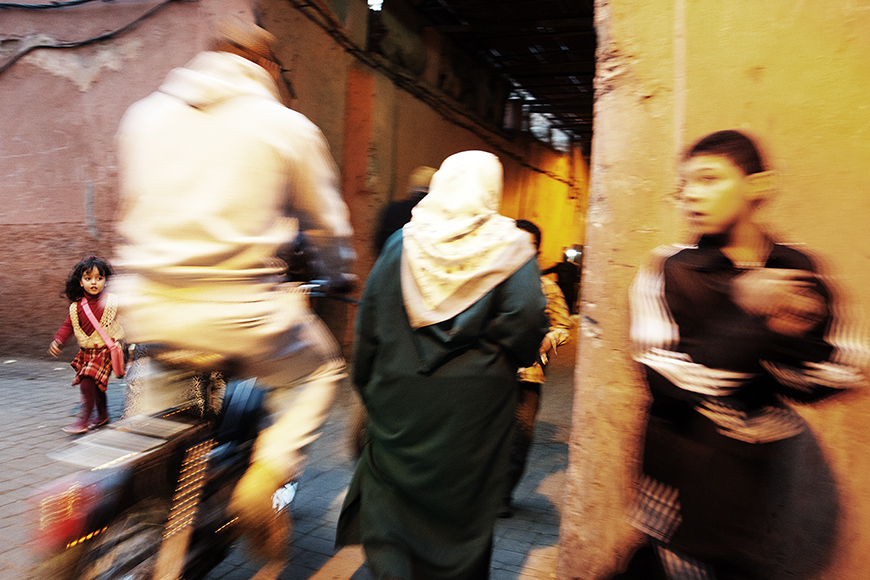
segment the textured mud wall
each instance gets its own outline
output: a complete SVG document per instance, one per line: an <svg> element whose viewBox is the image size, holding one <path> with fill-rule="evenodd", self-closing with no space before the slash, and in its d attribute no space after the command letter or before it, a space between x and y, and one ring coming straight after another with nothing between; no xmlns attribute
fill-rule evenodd
<svg viewBox="0 0 870 580"><path fill-rule="evenodd" d="M110 40L68 49L37 49L26 54L0 75L0 243L0 355L42 354L68 311L66 299L60 296L67 273L82 256L92 253L111 257L116 238L114 220L118 200L114 134L120 117L131 103L153 91L171 68L182 64L204 47L212 19L219 14L245 11L247 3L237 0L213 0L195 3L173 2L141 21L138 26ZM29 11L7 9L0 19L0 67L33 43L44 45L78 42L118 30L140 18L161 3L135 0L108 4L99 2L66 9ZM72 345L62 356L72 357Z"/></svg>
<svg viewBox="0 0 870 580"><path fill-rule="evenodd" d="M628 287L655 245L686 240L675 199L675 158L685 144L706 133L725 128L744 128L763 137L771 164L780 171L779 192L760 217L784 241L803 242L825 257L832 273L858 306L870 306L867 223L870 213L870 108L865 97L870 89L870 41L864 32L870 25L870 3L863 0L833 0L821 8L814 3L695 0L649 1L599 0L596 17L599 37L596 111L580 336L567 501L561 530L559 578L605 579L622 567L639 539L623 520L637 471L646 402L644 387L628 356ZM784 532L763 547L778 570L771 577L857 580L870 577L870 400L866 388L802 412L812 429L790 449L788 461L799 462L800 471L781 482L791 495L782 524Z"/></svg>
<svg viewBox="0 0 870 580"><path fill-rule="evenodd" d="M128 106L157 88L171 68L181 66L206 46L212 21L223 14L256 15L259 21L279 38L278 52L284 68L282 89L291 105L314 121L323 130L340 170L345 198L350 207L359 261L357 274L364 279L373 261L370 237L382 205L404 195L409 173L418 165L438 166L447 155L468 148L491 150L501 156L506 170L504 214L535 219L544 230L544 264L557 261L561 247L583 242L587 163L578 156L565 156L519 135L507 135L479 128L455 111L438 108L399 87L380 61L364 63L353 54L365 50L368 17L366 0L203 0L196 2L170 2L132 28L104 41L73 48L33 50L0 75L0 235L0 355L42 355L65 315L67 303L60 295L67 272L81 256L92 253L111 257L117 238L114 225L118 197L114 134L121 116ZM4 10L0 22L0 67L31 43L48 44L75 42L118 30L159 6L163 0L127 0L110 3L97 2L58 10ZM353 310L332 305L324 309L331 327L347 346ZM426 45L428 67L415 82L439 76L438 43ZM71 344L63 356L73 357Z"/></svg>

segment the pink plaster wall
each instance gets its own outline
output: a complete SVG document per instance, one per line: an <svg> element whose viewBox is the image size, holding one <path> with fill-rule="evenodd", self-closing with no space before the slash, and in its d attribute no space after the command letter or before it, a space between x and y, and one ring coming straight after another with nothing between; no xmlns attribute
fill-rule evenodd
<svg viewBox="0 0 870 580"><path fill-rule="evenodd" d="M0 217L0 343L0 355L42 355L66 312L67 301L60 295L67 272L82 255L93 253L111 257L117 238L113 227L118 197L114 135L120 117L130 104L155 90L171 68L182 65L205 46L212 21L221 14L251 15L252 9L247 0L211 0L207 2L173 2L129 32L105 43L66 50L35 50L0 76ZM383 72L358 61L291 1L260 0L255 9L260 23L276 35L291 105L322 128L341 172L356 234L358 274L363 281L372 263L370 236L379 210L388 200L403 196L409 173L418 165L438 166L447 155L470 148L490 150L502 156L506 177L504 214L535 219L545 230L546 261L556 261L561 247L583 241L582 213L586 190L585 163L579 157L571 160L529 140L461 127L393 83ZM21 39L40 33L60 41L79 40L121 27L157 4L138 0L119 0L109 4L97 2L58 11L4 11L0 24L0 39ZM351 0L338 24L355 45L365 47L366 1ZM333 307L328 323L347 346L350 339L351 310ZM568 178L580 175L573 188L522 165L517 159ZM70 344L61 359L72 359L74 347Z"/></svg>
<svg viewBox="0 0 870 580"><path fill-rule="evenodd" d="M117 203L116 166L113 136L119 120L128 105L153 91L171 68L182 64L203 47L211 20L217 13L245 10L244 2L221 0L205 3L173 3L131 31L111 41L72 49L40 49L30 52L0 76L0 194L0 320L0 352L5 356L20 354L43 354L66 313L66 299L60 296L67 273L82 256L93 253L111 257L116 238L114 220ZM157 3L123 1L110 4L95 3L69 9L34 11L3 10L0 31L5 47L18 46L40 34L44 41L73 42L97 36L131 22ZM61 357L72 357L72 345Z"/></svg>

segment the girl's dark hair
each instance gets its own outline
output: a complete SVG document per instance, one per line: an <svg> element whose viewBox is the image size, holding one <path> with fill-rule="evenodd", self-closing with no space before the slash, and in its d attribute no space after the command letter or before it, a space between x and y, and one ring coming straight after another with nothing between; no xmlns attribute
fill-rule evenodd
<svg viewBox="0 0 870 580"><path fill-rule="evenodd" d="M730 160L747 175L763 172L767 168L759 148L754 139L743 133L735 130L724 130L709 134L699 140L687 150L683 157L683 162L697 156L708 155L725 156Z"/></svg>
<svg viewBox="0 0 870 580"><path fill-rule="evenodd" d="M75 265L66 282L64 294L71 302L75 302L79 300L84 296L85 292L80 282L83 274L95 268L107 279L114 274L113 269L108 261L102 258L92 255L82 259Z"/></svg>

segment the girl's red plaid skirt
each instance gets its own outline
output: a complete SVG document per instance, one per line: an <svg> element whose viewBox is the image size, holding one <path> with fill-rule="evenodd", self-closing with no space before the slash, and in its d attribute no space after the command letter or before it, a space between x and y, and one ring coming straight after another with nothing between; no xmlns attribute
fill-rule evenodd
<svg viewBox="0 0 870 580"><path fill-rule="evenodd" d="M92 377L100 390L106 391L108 380L112 370L111 354L107 347L100 347L96 348L81 348L76 356L70 364L77 372L76 376L72 384L76 385L80 383L82 377L87 376Z"/></svg>

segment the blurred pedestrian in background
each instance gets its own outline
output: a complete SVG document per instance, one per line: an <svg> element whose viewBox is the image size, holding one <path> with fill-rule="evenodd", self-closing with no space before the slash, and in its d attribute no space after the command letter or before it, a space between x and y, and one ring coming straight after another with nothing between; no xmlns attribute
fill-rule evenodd
<svg viewBox="0 0 870 580"><path fill-rule="evenodd" d="M238 517L236 524L252 538L251 547L281 566L285 564L287 531L272 511L272 493L303 470L306 446L314 440L332 402L337 382L346 374L338 345L326 326L312 313L306 293L295 283L283 283L286 265L275 257L277 250L302 232L316 277L343 285L349 278L354 257L348 211L338 188L337 170L322 133L309 119L281 104L277 84L281 67L274 52L275 38L262 28L234 17L220 21L211 50L199 54L183 67L171 71L159 90L133 105L124 115L118 133L122 198L120 264L124 271L117 288L130 340L216 354L233 365L238 375L258 377L258 385L269 388L265 403L274 420L257 438L251 465L235 489L230 508ZM172 405L181 394L157 380L145 382L141 413Z"/></svg>
<svg viewBox="0 0 870 580"><path fill-rule="evenodd" d="M409 222L412 216L412 210L425 196L428 192L431 179L436 170L427 166L419 166L412 171L408 181L407 197L387 204L380 215L378 229L375 234L374 241L375 254L379 255L388 239L397 231L401 230L405 224ZM359 406L355 408L350 430L350 441L353 452L358 459L362 451L363 441L366 425L365 407Z"/></svg>
<svg viewBox="0 0 870 580"><path fill-rule="evenodd" d="M570 313L575 313L577 309L577 300L579 293L579 286L581 278L581 265L574 261L568 257L568 250L564 250L561 261L550 267L542 270L542 274L546 275L551 274L556 274L558 286L561 290Z"/></svg>
<svg viewBox="0 0 870 580"><path fill-rule="evenodd" d="M510 458L508 490L498 515L504 518L513 516L512 494L523 474L534 434L535 423L541 400L541 387L545 380L545 370L551 356L557 354L557 348L569 341L572 324L569 311L559 285L542 275L540 279L542 290L546 300L546 312L549 322L549 329L539 347L539 357L532 366L519 369L517 374L518 394L515 431ZM533 235L536 251L540 252L541 232L537 225L528 220L521 219L516 221L517 227Z"/></svg>
<svg viewBox="0 0 870 580"><path fill-rule="evenodd" d="M375 236L375 254L380 254L385 243L391 235L402 228L411 218L412 210L428 192L431 179L436 170L427 166L419 166L413 170L408 180L407 197L387 204L382 213L379 220L379 226Z"/></svg>
<svg viewBox="0 0 870 580"><path fill-rule="evenodd" d="M482 151L466 151L447 158L433 177L429 194L414 208L412 220L387 244L369 276L357 316L353 382L359 390L369 418L363 450L338 522L336 546L361 543L375 578L477 580L488 578L495 518L507 484L507 463L516 403L516 370L533 363L548 326L533 240L510 219L498 214L502 191L502 167L496 156Z"/></svg>
<svg viewBox="0 0 870 580"><path fill-rule="evenodd" d="M49 354L55 358L59 355L64 344L74 334L81 348L70 365L77 371L72 385L80 385L81 405L77 421L62 430L70 434L80 434L107 424L109 420L106 391L112 368L111 354L100 333L88 318L85 308L89 308L93 316L111 340L120 340L124 338L124 332L117 317L118 297L104 290L107 280L113 275L113 269L108 261L92 255L84 258L75 265L65 284L65 295L70 301L69 314L55 335L49 347ZM97 416L91 419L95 408Z"/></svg>
<svg viewBox="0 0 870 580"><path fill-rule="evenodd" d="M784 402L810 403L860 383L864 350L851 343L829 287L812 258L799 249L774 241L755 221L755 212L774 188L772 178L753 139L737 131L720 131L700 139L683 156L680 169L684 214L697 238L694 245L659 248L651 265L639 273L632 287L632 341L635 360L642 365L652 397L643 458L643 472L632 516L633 524L651 539L647 569L632 566L623 578L769 579L775 576L768 548L779 512L785 508L790 470L801 471L801 466L787 464L798 458L785 451L787 442L807 430L804 420Z"/></svg>

